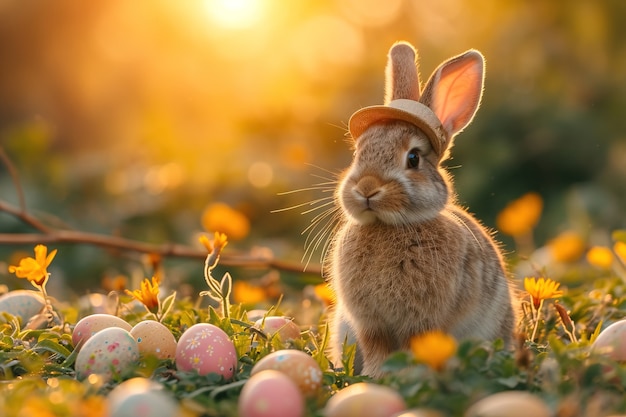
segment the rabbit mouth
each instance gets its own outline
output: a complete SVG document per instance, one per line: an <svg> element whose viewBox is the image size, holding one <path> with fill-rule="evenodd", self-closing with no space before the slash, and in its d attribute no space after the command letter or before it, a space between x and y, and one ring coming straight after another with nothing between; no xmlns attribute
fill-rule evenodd
<svg viewBox="0 0 626 417"><path fill-rule="evenodd" d="M391 225L399 225L406 222L403 215L400 212L384 207L388 205L381 193L371 196L353 195L348 204L348 208L347 212L352 216L357 223L364 225L372 224L378 222Z"/></svg>

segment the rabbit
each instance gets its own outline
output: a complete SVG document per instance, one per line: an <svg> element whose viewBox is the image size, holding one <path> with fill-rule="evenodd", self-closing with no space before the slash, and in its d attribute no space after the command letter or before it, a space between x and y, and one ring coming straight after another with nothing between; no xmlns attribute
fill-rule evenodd
<svg viewBox="0 0 626 417"><path fill-rule="evenodd" d="M470 338L493 340L500 338L510 345L516 320L513 287L509 280L501 253L490 232L456 202L451 177L440 164L448 157L454 136L470 123L481 101L484 79L484 59L480 52L471 50L446 61L437 68L422 91L420 87L415 48L406 42L398 42L390 48L386 73L385 105L366 107L352 115L348 125L355 151L351 165L340 175L334 196L341 218L331 241L326 261L327 279L336 296L335 310L330 319L333 356L335 361L341 360L343 341L356 343L355 371L375 378L382 376L381 365L392 351L408 349L412 336L435 330L446 332L459 340Z"/></svg>

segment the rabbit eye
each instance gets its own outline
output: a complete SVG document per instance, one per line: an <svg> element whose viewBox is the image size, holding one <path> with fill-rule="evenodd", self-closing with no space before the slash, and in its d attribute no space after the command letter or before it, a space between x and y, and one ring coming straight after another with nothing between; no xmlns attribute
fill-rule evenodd
<svg viewBox="0 0 626 417"><path fill-rule="evenodd" d="M419 152L417 148L413 148L408 152L407 157L407 168L410 169L414 169L418 168L419 162Z"/></svg>

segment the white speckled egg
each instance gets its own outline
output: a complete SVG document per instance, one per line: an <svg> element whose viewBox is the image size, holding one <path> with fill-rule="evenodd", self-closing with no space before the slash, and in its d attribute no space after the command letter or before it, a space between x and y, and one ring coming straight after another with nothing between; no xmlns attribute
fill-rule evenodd
<svg viewBox="0 0 626 417"><path fill-rule="evenodd" d="M532 394L524 391L507 391L493 394L480 400L471 406L465 413L465 417L525 417L529 416L538 417L550 417L552 413L543 400Z"/></svg>
<svg viewBox="0 0 626 417"><path fill-rule="evenodd" d="M626 360L626 320L621 320L610 325L599 334L592 346L593 351L604 354L613 360L622 362Z"/></svg>
<svg viewBox="0 0 626 417"><path fill-rule="evenodd" d="M45 304L42 296L37 292L29 290L14 290L0 296L0 310L11 314L21 319L22 323L26 323L29 319L40 312Z"/></svg>
<svg viewBox="0 0 626 417"><path fill-rule="evenodd" d="M251 375L270 369L279 371L288 376L298 387L303 394L308 397L314 396L318 391L322 384L322 370L316 361L309 355L302 351L285 349L277 351L269 354L258 361L251 371Z"/></svg>
<svg viewBox="0 0 626 417"><path fill-rule="evenodd" d="M291 379L283 373L273 370L265 370L254 375L245 383L238 400L238 412L240 417L302 417L304 414L304 399L300 391Z"/></svg>
<svg viewBox="0 0 626 417"><path fill-rule="evenodd" d="M104 329L114 327L121 328L127 331L132 329L131 325L119 317L107 314L92 314L81 319L75 326L72 333L72 341L75 347L82 341L85 342L97 332Z"/></svg>
<svg viewBox="0 0 626 417"><path fill-rule="evenodd" d="M147 355L153 355L159 359L175 358L177 344L175 338L169 329L161 323L151 320L146 320L137 324L130 330L130 334L134 337L138 344L140 354Z"/></svg>
<svg viewBox="0 0 626 417"><path fill-rule="evenodd" d="M237 368L238 359L235 347L233 343L225 332L218 327L207 323L200 323L192 326L183 333L178 342L176 350L175 362L178 370L187 371L195 370L201 375L205 375L209 373L216 373L222 376L226 379L230 379L234 374Z"/></svg>
<svg viewBox="0 0 626 417"><path fill-rule="evenodd" d="M264 318L258 319L253 326L262 330L270 336L271 336L277 333L283 342L300 337L300 330L296 324L291 320L285 317L277 316L269 316Z"/></svg>
<svg viewBox="0 0 626 417"><path fill-rule="evenodd" d="M78 379L83 379L92 374L97 374L106 380L116 377L122 376L132 369L132 364L139 360L139 349L137 343L131 334L126 330L116 327L111 327L102 330L96 333L86 341L76 358L75 368Z"/></svg>
<svg viewBox="0 0 626 417"><path fill-rule="evenodd" d="M325 417L388 417L400 412L406 410L406 405L401 395L391 388L371 383L356 383L345 388L337 392L328 402L325 409Z"/></svg>
<svg viewBox="0 0 626 417"><path fill-rule="evenodd" d="M120 384L115 388L111 392L107 398L107 402L109 406L109 417L176 417L180 415L180 408L178 404L171 394L163 389L163 386L156 382L145 378L132 378Z"/></svg>

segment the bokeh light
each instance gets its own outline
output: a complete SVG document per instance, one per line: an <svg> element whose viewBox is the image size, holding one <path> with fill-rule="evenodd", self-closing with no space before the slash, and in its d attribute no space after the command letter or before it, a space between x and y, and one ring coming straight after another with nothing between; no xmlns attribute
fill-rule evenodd
<svg viewBox="0 0 626 417"><path fill-rule="evenodd" d="M620 19L626 11L621 3L604 1L509 2L446 0L426 4L416 0L349 0L297 1L263 0L210 0L130 2L122 0L32 2L9 0L0 3L0 143L18 169L29 206L73 228L157 243L170 241L186 243L204 228L202 216L212 203L225 203L250 223L232 228L242 237L230 247L240 249L268 245L278 258L301 259L304 230L312 218L294 210L268 216L271 211L320 198L320 191L307 190L317 183L331 183L350 161L352 150L345 136L348 117L360 107L382 103L387 50L397 40L411 41L419 50L423 83L441 61L473 47L485 53L487 65L485 95L474 122L456 140L451 165L460 201L493 229L499 212L518 197L534 191L544 199L543 212L532 234L540 243L564 230L586 231L577 223L594 224L606 231L625 226L626 180L623 109L626 105L626 32ZM75 270L64 268L70 276L82 270L99 282L105 268L112 277L122 271L81 253ZM1 198L17 205L18 198L7 170L0 169ZM24 232L30 229L6 216L0 218L0 229L9 232ZM506 245L514 242L501 232ZM299 193L281 194L290 190L306 190Z"/></svg>
<svg viewBox="0 0 626 417"><path fill-rule="evenodd" d="M213 22L227 28L247 28L261 21L264 17L263 0L204 0L206 9Z"/></svg>

